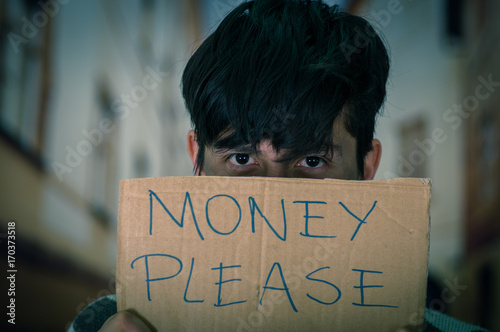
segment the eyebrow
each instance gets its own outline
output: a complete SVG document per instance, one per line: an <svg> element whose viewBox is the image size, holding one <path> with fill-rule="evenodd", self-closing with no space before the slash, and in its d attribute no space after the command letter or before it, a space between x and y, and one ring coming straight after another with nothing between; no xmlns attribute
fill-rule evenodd
<svg viewBox="0 0 500 332"><path fill-rule="evenodd" d="M234 151L243 154L257 154L255 155L261 154L260 150L251 146L250 144L244 144L246 145L241 145L233 147L234 148L225 147L217 148L213 148L214 153L218 155L221 155L225 153L230 151Z"/></svg>

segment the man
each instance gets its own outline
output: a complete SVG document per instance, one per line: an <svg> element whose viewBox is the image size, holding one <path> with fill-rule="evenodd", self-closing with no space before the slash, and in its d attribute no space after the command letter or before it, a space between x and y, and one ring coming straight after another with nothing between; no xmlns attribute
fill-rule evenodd
<svg viewBox="0 0 500 332"><path fill-rule="evenodd" d="M283 1L257 1L244 3L231 12L212 35L200 47L188 62L182 80L184 96L194 129L188 136L188 149L199 175L245 175L361 179L373 179L381 156L381 146L379 140L372 140L376 116L385 98L389 61L385 46L373 29L364 19L344 13L319 2Z"/></svg>
<svg viewBox="0 0 500 332"><path fill-rule="evenodd" d="M341 12L318 1L257 0L245 2L233 10L222 22L216 31L201 45L188 62L182 80L183 95L194 127L188 134L187 145L196 175L254 176L329 178L353 180L370 180L374 178L381 156L381 143L373 137L376 117L386 97L386 85L389 69L389 58L383 42L368 22L361 18ZM107 319L101 331L125 330L136 331L150 331L148 325L135 314L127 311L116 313L116 299L112 297L103 299L87 308L87 316L92 307L97 308L92 321L98 328ZM446 319L448 324L460 324L443 315L431 311L426 315L428 331L437 331L439 320ZM87 330L85 310L73 323L75 330ZM474 327L459 325L466 331L472 331Z"/></svg>

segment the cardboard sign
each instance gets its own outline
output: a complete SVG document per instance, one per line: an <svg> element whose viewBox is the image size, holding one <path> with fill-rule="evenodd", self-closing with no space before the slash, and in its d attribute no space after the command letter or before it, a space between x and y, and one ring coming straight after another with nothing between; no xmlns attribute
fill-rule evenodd
<svg viewBox="0 0 500 332"><path fill-rule="evenodd" d="M356 181L267 178L221 177L164 177L121 181L119 211L117 279L118 310L135 309L159 330L262 331L361 331L365 330L392 331L403 326L422 323L426 293L429 223L430 179L397 179L381 181Z"/></svg>

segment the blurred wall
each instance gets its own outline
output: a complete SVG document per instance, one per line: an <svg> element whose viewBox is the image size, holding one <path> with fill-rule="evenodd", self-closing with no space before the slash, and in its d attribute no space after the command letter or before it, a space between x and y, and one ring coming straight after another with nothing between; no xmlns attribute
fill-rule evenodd
<svg viewBox="0 0 500 332"><path fill-rule="evenodd" d="M499 242L500 196L500 119L498 115L500 104L500 43L500 28L498 20L500 1L417 1L374 0L366 2L360 13L371 21L385 37L390 51L392 66L388 87L388 96L376 129L376 136L381 140L383 148L382 160L376 179L399 177L428 177L432 179L431 226L429 265L430 288L436 287L435 294L428 293L431 308L454 316L459 319L495 330L500 330L500 321L495 313L500 309L499 293L500 269Z"/></svg>
<svg viewBox="0 0 500 332"><path fill-rule="evenodd" d="M179 88L182 69L200 39L199 5L197 1L116 1L78 0L20 1L0 1L0 106L0 182L2 186L0 205L1 232L6 235L8 222L14 222L17 240L17 330L62 331L83 307L98 297L115 291L114 270L116 255L116 227L119 180L126 178L192 174L192 166L185 149L185 137L190 126ZM6 241L2 241L2 256L7 253Z"/></svg>

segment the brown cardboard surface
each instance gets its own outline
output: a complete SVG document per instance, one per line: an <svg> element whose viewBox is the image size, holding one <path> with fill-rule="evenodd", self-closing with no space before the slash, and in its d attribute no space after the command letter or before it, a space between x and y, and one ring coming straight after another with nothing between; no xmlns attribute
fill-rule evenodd
<svg viewBox="0 0 500 332"><path fill-rule="evenodd" d="M160 330L304 331L309 330L364 331L393 331L400 326L422 323L425 303L429 230L430 179L398 179L378 181L356 181L271 178L219 177L165 177L157 178L122 180L120 190L118 235L117 290L118 310L134 309Z"/></svg>

